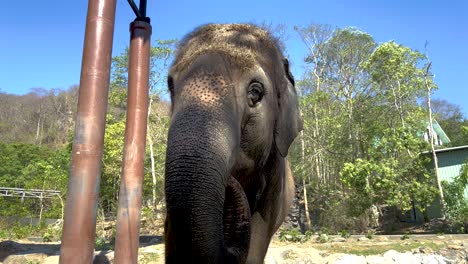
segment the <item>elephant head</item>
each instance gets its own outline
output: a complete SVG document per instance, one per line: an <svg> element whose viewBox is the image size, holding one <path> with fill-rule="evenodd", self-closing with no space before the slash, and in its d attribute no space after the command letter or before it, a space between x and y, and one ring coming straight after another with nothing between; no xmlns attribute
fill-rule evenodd
<svg viewBox="0 0 468 264"><path fill-rule="evenodd" d="M168 83L172 104L171 119L167 146L165 188L167 214L165 229L166 263L244 263L248 254L252 214L256 207L256 200L260 190L265 188L265 181L260 178L261 171L273 160L285 157L292 142L302 128L293 78L289 70L289 62L283 57L279 44L268 32L253 25L239 24L210 24L198 28L183 39L169 72Z"/></svg>

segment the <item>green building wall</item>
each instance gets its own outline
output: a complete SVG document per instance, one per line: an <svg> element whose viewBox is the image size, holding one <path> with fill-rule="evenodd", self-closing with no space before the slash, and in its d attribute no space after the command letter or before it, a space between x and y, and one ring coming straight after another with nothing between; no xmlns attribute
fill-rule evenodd
<svg viewBox="0 0 468 264"><path fill-rule="evenodd" d="M465 164L468 160L468 146L467 148L458 150L443 152L437 153L438 162L439 168L439 173L440 179L448 182L452 182L460 173L463 164ZM465 198L468 198L468 188L465 188Z"/></svg>
<svg viewBox="0 0 468 264"><path fill-rule="evenodd" d="M468 146L458 147L438 150L436 151L438 162L438 168L440 180L443 181L452 182L460 173L462 165L468 162ZM427 210L428 217L431 219L434 218L438 218L442 217L442 213L440 203L439 201L435 201ZM422 220L422 214L418 213L415 220L419 221ZM468 187L465 190L464 195L468 200Z"/></svg>
<svg viewBox="0 0 468 264"><path fill-rule="evenodd" d="M468 145L464 146L442 149L436 150L437 157L438 161L438 168L440 180L443 181L451 182L458 176L463 165L468 162ZM408 212L400 217L401 221L412 222L423 222L424 218L423 213L414 207L408 215ZM429 219L440 218L442 217L442 211L439 199L436 199L427 209L427 215ZM464 192L464 196L468 199L468 185ZM426 152L422 155L428 155L432 158L432 152ZM433 162L432 161L429 168L434 169Z"/></svg>

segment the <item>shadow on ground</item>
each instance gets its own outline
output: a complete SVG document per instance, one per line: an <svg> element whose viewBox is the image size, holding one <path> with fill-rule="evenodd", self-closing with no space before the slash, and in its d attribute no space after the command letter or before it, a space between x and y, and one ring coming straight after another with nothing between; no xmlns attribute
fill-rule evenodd
<svg viewBox="0 0 468 264"><path fill-rule="evenodd" d="M26 255L36 255L42 258L53 257L51 256L58 257L60 254L60 243L48 243L34 242L27 240L15 241L8 240L0 242L0 263L4 262L8 257L14 255L20 259ZM104 244L96 248L93 264L106 264L111 262L106 255L114 249L114 242ZM161 244L163 240L162 236L142 235L140 238L140 245L145 246Z"/></svg>

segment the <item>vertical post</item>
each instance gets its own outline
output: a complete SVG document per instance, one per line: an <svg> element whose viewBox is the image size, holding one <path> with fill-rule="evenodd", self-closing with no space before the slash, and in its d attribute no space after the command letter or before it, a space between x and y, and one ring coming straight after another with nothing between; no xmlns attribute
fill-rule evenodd
<svg viewBox="0 0 468 264"><path fill-rule="evenodd" d="M109 85L116 2L115 0L89 0L83 53L78 102L78 107L72 153L70 173L66 205L60 257L60 263L72 264L77 263L92 263L94 252L97 205L97 200L99 192L106 116L107 106L107 98Z"/></svg>
<svg viewBox="0 0 468 264"><path fill-rule="evenodd" d="M147 2L147 0L140 0L139 3L139 10L142 17L143 18L147 17L146 16Z"/></svg>
<svg viewBox="0 0 468 264"><path fill-rule="evenodd" d="M142 200L142 188L144 172L144 162L147 124L148 100L150 61L150 49L151 25L144 21L137 21L130 23L131 40L130 44L129 65L127 113L121 182L120 189L115 251L115 263L137 263L138 259L139 237L140 220Z"/></svg>

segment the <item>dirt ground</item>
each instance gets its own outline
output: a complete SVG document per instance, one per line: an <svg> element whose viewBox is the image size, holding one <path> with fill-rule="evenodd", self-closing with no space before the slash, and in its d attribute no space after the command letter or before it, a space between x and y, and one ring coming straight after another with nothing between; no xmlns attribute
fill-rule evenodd
<svg viewBox="0 0 468 264"><path fill-rule="evenodd" d="M310 240L303 243L283 242L276 238L272 241L265 260L266 264L281 263L352 263L404 263L468 263L468 235L438 235L381 236L376 235L370 239L360 236L352 236L346 239L336 236L327 237L328 242L321 243L314 237ZM8 240L0 241L0 263L11 264L21 263L32 264L44 263L51 264L58 263L60 246L58 242L45 243L41 242L35 242L36 239L14 241ZM161 236L142 236L139 253L139 263L164 263L164 247ZM114 254L112 250L95 251L96 256L94 263L113 263Z"/></svg>

